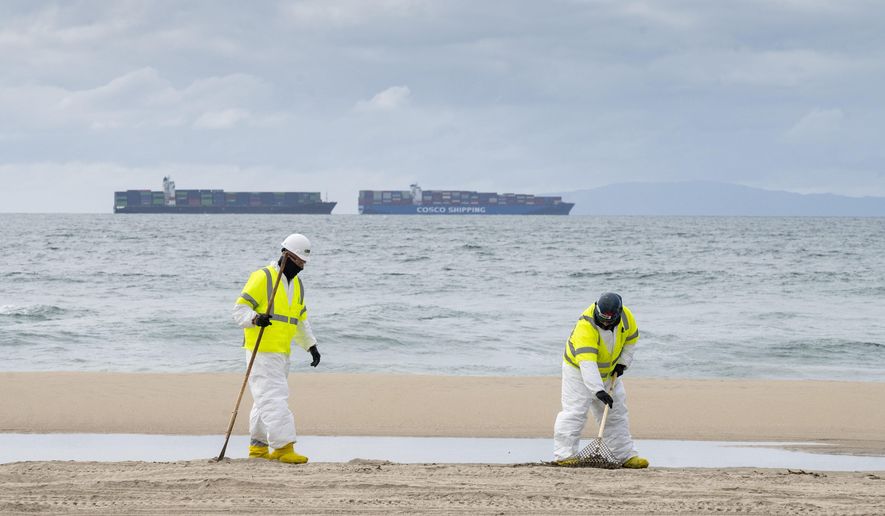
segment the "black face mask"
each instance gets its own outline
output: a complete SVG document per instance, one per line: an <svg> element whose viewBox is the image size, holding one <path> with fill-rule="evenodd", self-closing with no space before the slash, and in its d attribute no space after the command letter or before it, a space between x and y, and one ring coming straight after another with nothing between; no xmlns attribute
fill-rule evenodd
<svg viewBox="0 0 885 516"><path fill-rule="evenodd" d="M594 314L594 322L602 329L608 331L612 331L619 323L621 319L620 313L608 321L606 321Z"/></svg>
<svg viewBox="0 0 885 516"><path fill-rule="evenodd" d="M287 260L285 266L283 270L283 274L290 280L304 269L291 260Z"/></svg>

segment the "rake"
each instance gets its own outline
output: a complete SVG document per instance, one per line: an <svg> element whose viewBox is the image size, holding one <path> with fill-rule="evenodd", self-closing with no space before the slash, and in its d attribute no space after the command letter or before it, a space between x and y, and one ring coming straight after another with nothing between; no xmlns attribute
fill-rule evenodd
<svg viewBox="0 0 885 516"><path fill-rule="evenodd" d="M600 424L598 434L596 438L590 440L588 444L574 456L569 459L560 462L560 465L572 467L585 467L607 469L619 469L622 465L622 461L616 459L614 455L603 439L603 434L609 409L606 403ZM614 386L617 376L613 372L611 384L609 390L609 394L613 395Z"/></svg>

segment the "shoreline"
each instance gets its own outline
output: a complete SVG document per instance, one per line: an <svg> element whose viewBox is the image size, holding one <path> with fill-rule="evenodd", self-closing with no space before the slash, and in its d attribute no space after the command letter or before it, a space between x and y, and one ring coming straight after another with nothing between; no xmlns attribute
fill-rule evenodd
<svg viewBox="0 0 885 516"><path fill-rule="evenodd" d="M885 383L867 382L772 380L676 380L625 377L632 431L635 439L736 441L817 442L829 445L826 453L885 454L885 410ZM325 436L492 437L551 437L554 418L559 409L560 377L495 377L319 373L293 373L288 377L292 394L290 400L299 434ZM208 435L225 433L242 380L241 373L169 373L1 372L0 377L0 433L110 433ZM246 389L233 434L246 435L251 398ZM591 416L583 435L593 437L596 429Z"/></svg>

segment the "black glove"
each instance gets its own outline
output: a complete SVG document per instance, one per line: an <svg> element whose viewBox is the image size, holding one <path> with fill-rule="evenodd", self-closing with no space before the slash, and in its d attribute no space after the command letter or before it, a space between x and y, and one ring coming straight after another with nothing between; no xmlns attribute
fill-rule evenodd
<svg viewBox="0 0 885 516"><path fill-rule="evenodd" d="M308 349L313 359L310 365L315 368L320 362L321 356L315 344Z"/></svg>
<svg viewBox="0 0 885 516"><path fill-rule="evenodd" d="M270 315L266 314L258 314L254 320L254 324L259 327L266 327L272 324L270 321L271 319Z"/></svg>
<svg viewBox="0 0 885 516"><path fill-rule="evenodd" d="M627 368L628 367L623 364L616 364L614 368L614 374L619 377L624 375Z"/></svg>
<svg viewBox="0 0 885 516"><path fill-rule="evenodd" d="M613 408L613 398L604 390L600 390L595 394L598 399L611 408Z"/></svg>

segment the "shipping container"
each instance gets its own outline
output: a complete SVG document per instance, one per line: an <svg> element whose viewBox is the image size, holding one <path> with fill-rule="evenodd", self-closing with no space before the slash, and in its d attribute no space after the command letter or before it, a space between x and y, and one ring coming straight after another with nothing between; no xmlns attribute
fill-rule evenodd
<svg viewBox="0 0 885 516"><path fill-rule="evenodd" d="M197 190L177 189L169 177L164 179L164 190L154 191L145 189L120 191L114 192L114 213L301 213L330 213L337 203L333 202L323 202L320 192L226 192L221 189L201 189ZM171 186L168 191L172 192L172 201L167 206L166 187Z"/></svg>
<svg viewBox="0 0 885 516"><path fill-rule="evenodd" d="M574 203L563 203L559 197L537 196L533 194L524 194L468 191L464 190L421 190L417 189L410 191L376 191L360 190L358 198L360 213L367 214L381 213L398 214L568 214ZM434 210L422 210L421 205L434 207Z"/></svg>

